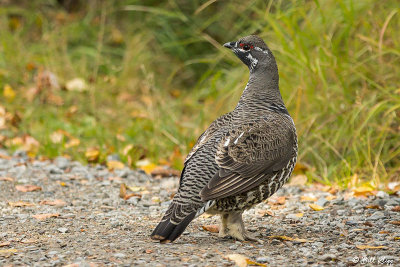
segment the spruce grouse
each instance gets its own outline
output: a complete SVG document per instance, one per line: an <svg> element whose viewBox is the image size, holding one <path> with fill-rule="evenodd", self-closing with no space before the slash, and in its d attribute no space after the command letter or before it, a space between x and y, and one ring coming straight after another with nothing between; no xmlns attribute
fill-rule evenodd
<svg viewBox="0 0 400 267"><path fill-rule="evenodd" d="M223 45L233 51L236 55L250 70L249 80L237 105L234 110L217 118L201 136L185 160L180 179L179 188L163 218L151 235L151 238L166 243L172 242L180 236L191 221L204 212L220 215L222 223L219 236L229 236L239 240L255 240L246 233L242 218L243 211L250 208L266 199L276 192L288 179L292 172L296 163L298 147L295 125L285 106L280 93L278 69L274 56L262 39L255 35L251 35Z"/></svg>

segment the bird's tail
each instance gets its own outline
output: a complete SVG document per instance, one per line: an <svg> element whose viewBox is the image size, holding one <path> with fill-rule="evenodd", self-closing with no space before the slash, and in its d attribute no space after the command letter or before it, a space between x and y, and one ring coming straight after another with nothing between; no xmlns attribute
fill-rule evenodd
<svg viewBox="0 0 400 267"><path fill-rule="evenodd" d="M172 242L180 236L189 224L195 217L197 211L189 211L184 209L189 207L185 205L180 205L176 203L171 203L171 205L164 216L161 222L157 226L152 233L151 238L155 240L160 240L161 243L168 243ZM184 218L179 220L178 221L177 217ZM181 216L177 216L178 213Z"/></svg>

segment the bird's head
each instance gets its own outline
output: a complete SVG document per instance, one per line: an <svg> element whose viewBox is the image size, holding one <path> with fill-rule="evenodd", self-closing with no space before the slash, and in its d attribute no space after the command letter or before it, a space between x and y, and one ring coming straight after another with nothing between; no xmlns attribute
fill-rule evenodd
<svg viewBox="0 0 400 267"><path fill-rule="evenodd" d="M251 35L242 38L235 42L229 42L224 44L223 46L232 50L236 55L244 64L248 66L251 72L257 69L261 65L268 67L275 67L276 63L274 57L269 49L263 40L259 37L255 35Z"/></svg>

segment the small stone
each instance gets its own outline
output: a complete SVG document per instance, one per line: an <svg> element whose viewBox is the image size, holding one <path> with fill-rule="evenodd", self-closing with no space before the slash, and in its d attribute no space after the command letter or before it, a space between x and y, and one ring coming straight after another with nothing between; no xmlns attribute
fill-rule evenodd
<svg viewBox="0 0 400 267"><path fill-rule="evenodd" d="M265 257L257 257L256 260L256 262L261 263L267 263L268 261L269 260Z"/></svg>
<svg viewBox="0 0 400 267"><path fill-rule="evenodd" d="M112 155L108 155L106 159L108 160L106 161L121 161L120 156L117 154L110 154Z"/></svg>
<svg viewBox="0 0 400 267"><path fill-rule="evenodd" d="M386 204L388 206L397 206L398 204L398 202L393 199L391 199L387 201Z"/></svg>
<svg viewBox="0 0 400 267"><path fill-rule="evenodd" d="M329 201L324 198L326 197L322 197L318 199L315 204L320 205L318 206L324 207Z"/></svg>
<svg viewBox="0 0 400 267"><path fill-rule="evenodd" d="M348 222L347 220L345 224L350 226L354 226L360 224L356 221L349 220Z"/></svg>
<svg viewBox="0 0 400 267"><path fill-rule="evenodd" d="M371 220L377 220L384 219L385 217L384 213L380 211L377 211L375 212L370 216L366 219Z"/></svg>
<svg viewBox="0 0 400 267"><path fill-rule="evenodd" d="M330 261L336 259L336 255L334 254L325 254L319 257L319 259L323 261Z"/></svg>
<svg viewBox="0 0 400 267"><path fill-rule="evenodd" d="M65 169L69 166L70 162L70 160L64 157L57 157L56 159L55 157L54 163L57 167L64 170Z"/></svg>
<svg viewBox="0 0 400 267"><path fill-rule="evenodd" d="M127 256L123 253L116 253L112 255L115 257L118 258L124 258Z"/></svg>
<svg viewBox="0 0 400 267"><path fill-rule="evenodd" d="M69 232L69 229L64 227L60 227L62 228L58 228L57 231L61 233L65 233Z"/></svg>
<svg viewBox="0 0 400 267"><path fill-rule="evenodd" d="M238 246L236 245L232 245L228 248L231 250L237 250Z"/></svg>
<svg viewBox="0 0 400 267"><path fill-rule="evenodd" d="M386 192L382 191L378 191L376 195L376 197L383 198L388 198L389 196Z"/></svg>

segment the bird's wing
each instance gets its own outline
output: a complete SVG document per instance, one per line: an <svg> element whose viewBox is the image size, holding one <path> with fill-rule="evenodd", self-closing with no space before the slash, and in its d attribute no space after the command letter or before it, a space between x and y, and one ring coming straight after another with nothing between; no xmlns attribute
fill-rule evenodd
<svg viewBox="0 0 400 267"><path fill-rule="evenodd" d="M295 151L294 144L296 140L294 126L290 118L282 120L271 118L256 120L231 130L226 133L225 137L219 143L215 159L220 169L203 189L200 194L203 201L221 198L238 194L245 192L261 184L268 176L268 175L285 167L288 163L295 155Z"/></svg>
<svg viewBox="0 0 400 267"><path fill-rule="evenodd" d="M198 149L204 145L211 138L212 138L214 133L223 125L231 119L231 117L230 113L227 113L218 118L214 121L211 124L207 129L207 130L202 133L195 144L192 149L187 156L184 162L184 166L185 165L191 157L196 153Z"/></svg>

